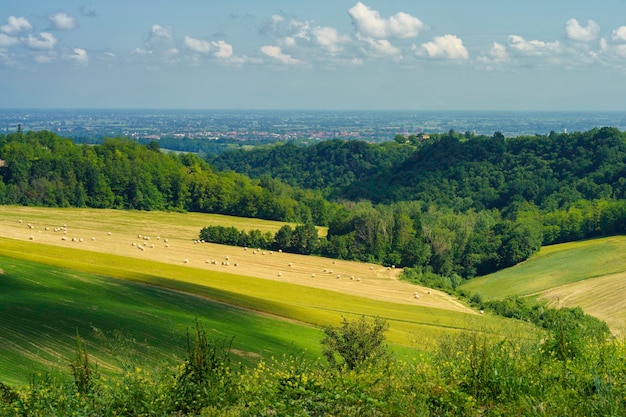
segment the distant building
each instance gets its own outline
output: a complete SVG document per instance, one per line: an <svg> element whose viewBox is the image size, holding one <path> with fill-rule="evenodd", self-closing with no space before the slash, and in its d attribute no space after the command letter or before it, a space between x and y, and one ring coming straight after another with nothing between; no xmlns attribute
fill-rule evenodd
<svg viewBox="0 0 626 417"><path fill-rule="evenodd" d="M7 167L8 166L5 160L0 159L0 168L5 167Z"/></svg>

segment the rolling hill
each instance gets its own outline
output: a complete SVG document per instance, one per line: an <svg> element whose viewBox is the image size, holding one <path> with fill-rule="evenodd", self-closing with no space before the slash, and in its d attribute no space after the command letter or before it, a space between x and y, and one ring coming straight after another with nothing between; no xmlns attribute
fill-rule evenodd
<svg viewBox="0 0 626 417"><path fill-rule="evenodd" d="M545 300L553 307L582 307L585 312L595 316L606 322L612 330L621 334L626 332L626 236L609 237L542 247L540 251L525 262L499 272L474 279L463 285L461 289L473 293L480 293L485 299L499 299L512 296L530 296Z"/></svg>
<svg viewBox="0 0 626 417"><path fill-rule="evenodd" d="M89 342L105 369L117 370L120 366L97 338L94 328L108 335L123 334L125 339L137 341L139 350L152 362L177 355L184 344L186 332L196 318L209 326L217 337L235 336L235 347L241 362L298 348L317 356L321 335L318 326L338 324L342 317L381 316L391 323L387 338L398 349L431 349L441 335L472 329L499 333L508 332L530 334L527 326L488 315L481 316L447 294L402 282L397 279L399 270L376 265L276 252L271 252L194 242L200 227L213 223L277 231L281 223L200 214L78 209L58 209L0 206L0 280L3 311L0 329L4 361L0 375L13 381L26 377L26 372L39 371L50 365L61 368L71 359L77 331Z"/></svg>

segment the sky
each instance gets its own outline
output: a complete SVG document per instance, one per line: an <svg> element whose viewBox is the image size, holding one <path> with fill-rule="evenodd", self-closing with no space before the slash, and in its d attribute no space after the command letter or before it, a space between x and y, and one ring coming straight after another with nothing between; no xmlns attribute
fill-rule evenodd
<svg viewBox="0 0 626 417"><path fill-rule="evenodd" d="M626 0L517 0L470 1L466 0L227 0L1 0L0 9L0 108L71 108L357 110L485 110L626 111Z"/></svg>

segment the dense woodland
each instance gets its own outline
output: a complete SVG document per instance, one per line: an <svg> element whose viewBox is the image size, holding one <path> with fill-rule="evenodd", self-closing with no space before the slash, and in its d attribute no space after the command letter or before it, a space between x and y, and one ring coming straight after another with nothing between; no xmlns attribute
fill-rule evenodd
<svg viewBox="0 0 626 417"><path fill-rule="evenodd" d="M466 279L510 266L530 257L542 245L626 232L626 135L617 129L603 128L581 133L509 138L497 133L490 137L454 133L397 139L383 144L336 140L321 142L307 147L288 144L262 146L252 150L228 152L207 162L193 153L163 153L158 143L141 144L125 138L108 139L97 145L78 144L49 132L18 132L0 137L0 204L192 211L281 220L301 225L298 230L313 231L312 226L328 226L328 234L321 238L312 235L304 248L302 236L289 228L281 236L268 238L268 246L292 251L408 267L412 279L451 288ZM226 243L217 233L210 240Z"/></svg>
<svg viewBox="0 0 626 417"><path fill-rule="evenodd" d="M329 141L304 148L291 145L281 145L225 153L210 161L216 166L256 177L269 175L295 186L319 190L332 201L341 201L348 210L330 222L327 242L323 242L320 249L325 255L368 260L417 268L414 272L424 278L432 273L449 278L448 283L513 265L525 259L543 245L625 232L626 158L626 135L613 127L580 132L508 138L497 132L492 136L461 134L451 131L442 135L399 136L392 142L379 145L361 142Z"/></svg>
<svg viewBox="0 0 626 417"><path fill-rule="evenodd" d="M266 177L252 181L244 175L218 172L193 153L163 153L156 142L140 145L134 141L121 138L105 140L102 145L76 145L70 140L44 131L12 134L0 137L0 158L6 162L0 170L0 204L13 204L64 207L82 207L150 210L172 210L217 213L284 221L326 223L332 207L320 194L290 187Z"/></svg>
<svg viewBox="0 0 626 417"><path fill-rule="evenodd" d="M269 145L256 147L251 150L239 149L223 153L209 160L211 164L222 170L228 169L243 173L256 179L266 174L293 186L309 189L323 190L328 195L332 194L340 198L343 188L372 177L379 173L384 172L401 163L414 153L414 148L407 146L401 146L394 142L388 142L380 144L372 144L361 141L347 141L337 139L320 142L311 146L299 146L293 143Z"/></svg>

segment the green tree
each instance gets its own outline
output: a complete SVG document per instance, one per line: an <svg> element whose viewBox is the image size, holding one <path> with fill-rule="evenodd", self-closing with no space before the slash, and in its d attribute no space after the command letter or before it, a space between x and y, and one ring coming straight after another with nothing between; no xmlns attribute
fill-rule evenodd
<svg viewBox="0 0 626 417"><path fill-rule="evenodd" d="M385 333L389 326L385 320L379 317L373 318L362 316L355 320L348 320L344 317L340 326L336 327L329 326L324 329L325 336L321 343L324 356L332 367L340 368L345 367L351 370L355 369L367 363L377 362L389 358L390 352L385 343Z"/></svg>
<svg viewBox="0 0 626 417"><path fill-rule="evenodd" d="M292 247L295 252L308 255L316 252L319 245L319 240L317 228L311 223L307 223L305 224L297 225L294 230L291 239Z"/></svg>
<svg viewBox="0 0 626 417"><path fill-rule="evenodd" d="M290 251L292 246L293 230L289 225L283 225L277 232L274 237L274 241L275 243L276 249L281 249L286 251Z"/></svg>

